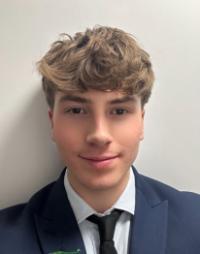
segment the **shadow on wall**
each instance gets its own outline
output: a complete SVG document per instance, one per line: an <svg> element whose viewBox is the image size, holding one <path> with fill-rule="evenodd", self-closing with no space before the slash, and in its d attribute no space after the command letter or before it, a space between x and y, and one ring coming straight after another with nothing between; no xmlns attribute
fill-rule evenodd
<svg viewBox="0 0 200 254"><path fill-rule="evenodd" d="M0 177L0 209L8 206L27 201L33 193L48 183L56 179L63 168L63 165L59 158L57 151L56 146L51 139L50 126L48 118L47 109L43 93L42 91L38 91L32 98L28 105L25 105L24 110L18 117L16 122L11 126L5 142L4 141L0 162L1 160Z"/></svg>

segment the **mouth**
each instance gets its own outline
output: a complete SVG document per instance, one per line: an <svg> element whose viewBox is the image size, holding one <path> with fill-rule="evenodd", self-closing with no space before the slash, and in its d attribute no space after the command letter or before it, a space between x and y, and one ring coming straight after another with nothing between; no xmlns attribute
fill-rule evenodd
<svg viewBox="0 0 200 254"><path fill-rule="evenodd" d="M105 168L106 168L110 167L119 156L120 155L107 155L109 156L105 155L107 156L79 156L83 159L91 166L94 168L100 169Z"/></svg>
<svg viewBox="0 0 200 254"><path fill-rule="evenodd" d="M112 155L114 156L80 156L81 158L92 161L104 161L114 159L120 156L116 155Z"/></svg>

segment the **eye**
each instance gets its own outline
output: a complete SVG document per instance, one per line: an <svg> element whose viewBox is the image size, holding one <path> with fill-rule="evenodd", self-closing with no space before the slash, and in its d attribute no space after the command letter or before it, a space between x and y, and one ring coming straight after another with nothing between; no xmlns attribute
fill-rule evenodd
<svg viewBox="0 0 200 254"><path fill-rule="evenodd" d="M85 114L86 113L84 109L82 108L76 107L72 107L74 108L70 108L66 110L65 109L65 113L76 114Z"/></svg>
<svg viewBox="0 0 200 254"><path fill-rule="evenodd" d="M118 115L123 115L129 112L125 109L121 108L116 108L118 109L115 109L111 112L114 112L111 114Z"/></svg>

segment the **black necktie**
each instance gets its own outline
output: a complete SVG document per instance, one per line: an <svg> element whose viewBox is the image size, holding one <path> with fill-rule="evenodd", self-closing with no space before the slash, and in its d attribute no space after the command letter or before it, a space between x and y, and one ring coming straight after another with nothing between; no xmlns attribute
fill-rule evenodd
<svg viewBox="0 0 200 254"><path fill-rule="evenodd" d="M118 219L122 211L118 210L113 210L111 214L101 217L99 217L95 215L90 216L88 219L90 221L98 225L99 232L100 238L100 250L99 254L117 254L117 252L115 248L113 238L115 226Z"/></svg>

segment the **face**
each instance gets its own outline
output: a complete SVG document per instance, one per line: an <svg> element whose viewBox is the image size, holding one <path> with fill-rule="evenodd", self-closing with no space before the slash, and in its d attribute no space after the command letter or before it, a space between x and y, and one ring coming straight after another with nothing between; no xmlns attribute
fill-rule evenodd
<svg viewBox="0 0 200 254"><path fill-rule="evenodd" d="M90 90L84 93L67 93L57 92L55 96L55 104L53 110L49 112L50 119L52 124L52 136L65 163L68 168L69 175L69 181L76 191L83 196L86 193L97 191L103 191L111 189L115 189L122 190L128 181L130 166L137 156L139 144L143 137L143 123L144 113L141 106L140 98L136 96L127 96L117 91L106 92Z"/></svg>

